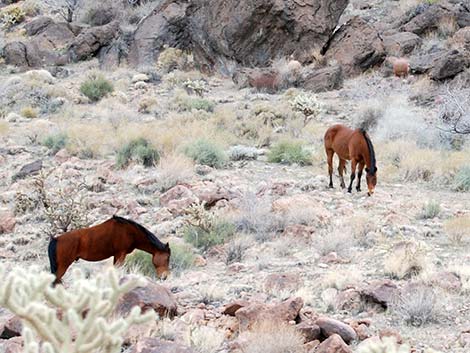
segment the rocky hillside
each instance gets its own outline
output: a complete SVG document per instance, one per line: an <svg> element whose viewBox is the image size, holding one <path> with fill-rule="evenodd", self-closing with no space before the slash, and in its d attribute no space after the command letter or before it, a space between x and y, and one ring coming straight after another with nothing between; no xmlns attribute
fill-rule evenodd
<svg viewBox="0 0 470 353"><path fill-rule="evenodd" d="M59 328L51 336L37 329L32 336L22 327L29 317L40 317L60 328L69 316L62 314L74 306L78 323L97 312L110 323L93 328L100 332L117 329L85 351L102 352L106 341L120 352L360 353L379 352L463 353L470 351L470 88L470 5L464 1L334 1L215 0L118 1L2 1L0 5L0 275L0 352L20 352L32 342L48 342L58 347ZM108 273L113 259L98 262L76 261L64 277L64 287L72 297L64 305L62 292L47 292L49 261L47 254L49 238L69 230L102 223L114 215L130 218L151 230L171 247L171 276L164 282L156 278L150 255L137 251L129 255L118 276L142 275L147 279L115 301L109 293L124 291ZM375 195L341 189L335 163L334 189L329 189L323 135L334 122L367 129L374 145L379 172ZM126 330L110 324L127 316L126 323L140 321L128 315L133 305L161 316ZM82 344L83 326L65 324L76 345ZM78 305L87 295L110 302L91 307ZM32 305L25 313L14 307L15 300ZM19 294L10 302L6 293L14 286ZM54 313L46 317L38 308Z"/></svg>

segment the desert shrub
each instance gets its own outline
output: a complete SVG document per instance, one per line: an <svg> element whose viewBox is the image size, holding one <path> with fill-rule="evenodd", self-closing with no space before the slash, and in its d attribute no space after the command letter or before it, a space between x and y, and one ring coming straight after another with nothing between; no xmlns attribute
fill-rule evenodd
<svg viewBox="0 0 470 353"><path fill-rule="evenodd" d="M142 316L141 309L136 307L123 317L116 317L115 311L122 296L136 287L146 285L143 279L134 277L122 282L114 269L110 270L92 279L85 279L84 273L79 271L73 271L74 278L66 292L62 286L51 287L55 276L32 268L20 268L8 269L3 264L0 268L0 305L16 315L22 322L22 335L27 352L34 353L44 352L51 353L105 352L114 353L120 352L126 332L131 325L143 323L155 319L155 313L151 310ZM70 322L74 322L74 330L70 329Z"/></svg>
<svg viewBox="0 0 470 353"><path fill-rule="evenodd" d="M171 250L170 263L170 268L172 273L178 275L185 270L191 268L194 264L195 259L195 255L192 247L184 243L180 244L178 243L174 243L170 245Z"/></svg>
<svg viewBox="0 0 470 353"><path fill-rule="evenodd" d="M137 272L143 275L148 277L155 278L156 274L155 266L153 264L152 259L152 255L146 252L137 249L130 253L126 258L124 265L127 269L131 269L133 272Z"/></svg>
<svg viewBox="0 0 470 353"><path fill-rule="evenodd" d="M459 169L454 178L453 185L454 190L459 191L467 192L470 191L470 166L468 165L464 165Z"/></svg>
<svg viewBox="0 0 470 353"><path fill-rule="evenodd" d="M363 277L361 273L357 271L351 270L348 270L340 272L336 271L332 271L326 274L322 282L322 288L333 288L338 289L340 292L350 286L355 286L363 281Z"/></svg>
<svg viewBox="0 0 470 353"><path fill-rule="evenodd" d="M311 153L306 150L304 144L299 141L281 141L273 146L270 151L268 155L268 161L272 163L291 164L295 163L301 165L311 165Z"/></svg>
<svg viewBox="0 0 470 353"><path fill-rule="evenodd" d="M276 214L271 211L271 199L257 197L256 193L246 192L240 199L239 211L233 215L233 222L239 232L249 233L254 234L254 238L259 242L263 242L271 239L273 235L283 230L285 225L282 217Z"/></svg>
<svg viewBox="0 0 470 353"><path fill-rule="evenodd" d="M38 113L37 110L29 106L24 108L21 111L21 115L26 118L33 119L38 117Z"/></svg>
<svg viewBox="0 0 470 353"><path fill-rule="evenodd" d="M361 128L367 131L371 131L376 128L384 113L384 106L382 101L378 100L369 100L360 106L358 110L353 119L353 126L356 128Z"/></svg>
<svg viewBox="0 0 470 353"><path fill-rule="evenodd" d="M193 177L194 173L194 166L192 162L185 157L175 154L173 155L164 156L161 160L157 168L158 180L158 186L160 191L164 192L177 185L183 183L187 182Z"/></svg>
<svg viewBox="0 0 470 353"><path fill-rule="evenodd" d="M412 288L404 289L392 302L391 307L391 311L409 325L419 327L431 322L436 321L440 314L440 307L435 289L429 286L421 285L410 285Z"/></svg>
<svg viewBox="0 0 470 353"><path fill-rule="evenodd" d="M315 248L321 256L327 255L333 252L337 253L340 256L347 256L351 248L355 245L356 241L354 235L344 229L342 230L338 230L333 233L329 232L322 236L318 238L315 244Z"/></svg>
<svg viewBox="0 0 470 353"><path fill-rule="evenodd" d="M199 96L201 97L205 94L204 93L209 91L207 86L207 82L204 80L190 80L188 79L182 84L186 91L190 94L194 93Z"/></svg>
<svg viewBox="0 0 470 353"><path fill-rule="evenodd" d="M423 205L420 215L419 213L419 218L422 219L431 219L437 217L441 211L441 207L439 203L435 201L430 201Z"/></svg>
<svg viewBox="0 0 470 353"><path fill-rule="evenodd" d="M304 93L300 93L290 100L289 99L289 103L294 111L300 112L304 115L306 119L314 118L318 116L323 110L322 104L319 101L316 95Z"/></svg>
<svg viewBox="0 0 470 353"><path fill-rule="evenodd" d="M173 103L177 110L181 112L187 111L190 112L194 110L199 110L207 112L213 112L215 107L215 103L210 100L198 97L192 97L186 94L176 94Z"/></svg>
<svg viewBox="0 0 470 353"><path fill-rule="evenodd" d="M185 147L184 152L187 156L197 163L200 164L205 165L216 168L222 168L226 164L227 160L226 154L224 152L219 146L211 142L204 139L199 139Z"/></svg>
<svg viewBox="0 0 470 353"><path fill-rule="evenodd" d="M189 56L180 49L172 48L168 48L161 52L158 58L157 64L157 68L164 73L168 73L176 69L180 70L185 69L188 64L190 60Z"/></svg>
<svg viewBox="0 0 470 353"><path fill-rule="evenodd" d="M51 154L55 154L60 150L66 147L68 141L68 137L67 135L63 133L59 133L59 134L50 135L48 136L43 140L42 144L48 148L49 148Z"/></svg>
<svg viewBox="0 0 470 353"><path fill-rule="evenodd" d="M97 102L110 93L114 90L113 86L110 81L107 80L103 75L99 74L91 74L88 79L81 84L80 88L80 92L88 98L93 102Z"/></svg>
<svg viewBox="0 0 470 353"><path fill-rule="evenodd" d="M243 259L247 248L246 239L238 238L234 239L227 244L227 247L225 253L225 262L227 265L236 262L242 262Z"/></svg>
<svg viewBox="0 0 470 353"><path fill-rule="evenodd" d="M221 330L208 326L190 326L187 333L184 335L185 337L186 344L194 349L196 353L215 353L220 351L220 348L225 340L225 333Z"/></svg>
<svg viewBox="0 0 470 353"><path fill-rule="evenodd" d="M280 81L280 88L286 88L295 84L295 83L299 77L302 67L302 65L297 61L293 60L289 60L285 58L281 58L274 61L271 66L278 73Z"/></svg>
<svg viewBox="0 0 470 353"><path fill-rule="evenodd" d="M213 246L221 244L225 242L235 234L235 226L230 223L222 221L214 222L209 229L205 229L201 227L192 225L186 227L184 231L184 239L189 243L202 250L206 250Z"/></svg>
<svg viewBox="0 0 470 353"><path fill-rule="evenodd" d="M260 322L248 332L246 339L242 346L242 351L245 353L263 353L267 352L272 353L297 353L303 351L303 346L304 338L294 326L272 321L263 321Z"/></svg>
<svg viewBox="0 0 470 353"><path fill-rule="evenodd" d="M13 6L7 7L7 8L0 12L0 19L2 22L4 27L9 28L24 21L25 17L25 13L22 8L23 7L18 6Z"/></svg>
<svg viewBox="0 0 470 353"><path fill-rule="evenodd" d="M398 344L395 337L384 337L381 339L370 339L365 341L358 346L357 353L409 353L410 349L409 345L405 344Z"/></svg>
<svg viewBox="0 0 470 353"><path fill-rule="evenodd" d="M389 256L384 260L384 269L385 273L393 277L393 278L402 279L417 275L426 269L428 265L427 250L423 243L419 243L414 241L404 241L395 245L391 251Z"/></svg>
<svg viewBox="0 0 470 353"><path fill-rule="evenodd" d="M133 160L147 167L155 166L160 160L160 155L158 151L144 138L138 138L131 141L125 145L118 151L116 159L116 164L118 168L125 168Z"/></svg>
<svg viewBox="0 0 470 353"><path fill-rule="evenodd" d="M451 242L458 245L470 238L470 216L461 216L459 217L451 218L444 223L444 229L447 236Z"/></svg>
<svg viewBox="0 0 470 353"><path fill-rule="evenodd" d="M255 147L242 146L236 145L238 146L233 146L230 148L228 153L230 160L236 161L245 160L253 160L257 159L258 155L258 149L254 148Z"/></svg>
<svg viewBox="0 0 470 353"><path fill-rule="evenodd" d="M83 4L83 0L44 0L46 4L51 6L58 12L61 17L69 23L73 21L75 17L77 12Z"/></svg>

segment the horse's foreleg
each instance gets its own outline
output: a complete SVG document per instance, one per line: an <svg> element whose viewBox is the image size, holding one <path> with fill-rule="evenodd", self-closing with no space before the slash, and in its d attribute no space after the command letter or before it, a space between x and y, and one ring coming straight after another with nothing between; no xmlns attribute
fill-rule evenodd
<svg viewBox="0 0 470 353"><path fill-rule="evenodd" d="M329 188L333 188L333 182L332 178L333 172L333 161L334 151L327 149L326 151L327 155L328 165L328 171L330 180L329 184Z"/></svg>
<svg viewBox="0 0 470 353"><path fill-rule="evenodd" d="M359 193L361 191L360 182L361 184L361 179L363 171L365 165L364 162L360 162L362 163L359 163L358 175L358 179L356 189Z"/></svg>
<svg viewBox="0 0 470 353"><path fill-rule="evenodd" d="M339 174L341 182L341 188L343 188L343 190L346 186L345 185L344 176L343 174L345 170L346 160L340 158L338 169Z"/></svg>
<svg viewBox="0 0 470 353"><path fill-rule="evenodd" d="M127 254L125 253L121 253L114 256L114 265L117 266L121 266L124 262Z"/></svg>
<svg viewBox="0 0 470 353"><path fill-rule="evenodd" d="M355 177L357 162L355 159L352 159L351 162L351 177L350 184L348 188L348 192L351 193L352 191L352 187Z"/></svg>

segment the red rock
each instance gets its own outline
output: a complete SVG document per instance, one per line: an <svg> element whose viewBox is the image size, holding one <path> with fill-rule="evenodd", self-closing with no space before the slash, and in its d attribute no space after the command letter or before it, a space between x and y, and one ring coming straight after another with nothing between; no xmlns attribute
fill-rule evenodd
<svg viewBox="0 0 470 353"><path fill-rule="evenodd" d="M201 309L192 309L184 314L181 318L183 321L189 324L201 324L205 319L205 310Z"/></svg>
<svg viewBox="0 0 470 353"><path fill-rule="evenodd" d="M177 303L171 291L165 287L148 281L146 285L141 287L138 287L125 294L120 300L116 310L121 316L126 316L134 306L139 306L144 311L151 309L155 310L161 317L169 316L170 318L175 316L177 313Z"/></svg>
<svg viewBox="0 0 470 353"><path fill-rule="evenodd" d="M329 337L337 333L346 343L349 343L357 338L356 332L354 330L351 326L337 320L331 318L325 317L321 317L314 322L321 328L322 336Z"/></svg>
<svg viewBox="0 0 470 353"><path fill-rule="evenodd" d="M9 211L0 211L0 234L10 233L14 231L16 224L16 220L13 213Z"/></svg>
<svg viewBox="0 0 470 353"><path fill-rule="evenodd" d="M281 291L284 290L290 290L292 291L297 289L301 286L302 282L298 273L285 273L281 274L275 273L267 276L265 282L264 287L266 291L270 291L277 290Z"/></svg>
<svg viewBox="0 0 470 353"><path fill-rule="evenodd" d="M395 337L396 341L398 344L402 344L403 342L403 340L399 332L396 331L392 329L383 329L379 331L379 336L381 340L384 337Z"/></svg>
<svg viewBox="0 0 470 353"><path fill-rule="evenodd" d="M353 288L349 288L342 291L337 294L335 301L335 305L338 310L346 310L350 312L360 312L363 306L360 293L359 291Z"/></svg>
<svg viewBox="0 0 470 353"><path fill-rule="evenodd" d="M315 340L310 342L305 343L303 347L304 347L304 351L308 353L314 353L316 352L316 348L320 345L320 341L319 340Z"/></svg>
<svg viewBox="0 0 470 353"><path fill-rule="evenodd" d="M365 324L361 324L355 328L356 333L359 340L362 341L366 339L371 337L372 335L369 328Z"/></svg>
<svg viewBox="0 0 470 353"><path fill-rule="evenodd" d="M177 185L166 192L160 196L160 205L167 208L173 215L179 215L183 214L184 210L188 207L195 203L199 202L199 200L190 189L182 185Z"/></svg>
<svg viewBox="0 0 470 353"><path fill-rule="evenodd" d="M300 324L296 325L296 329L304 336L306 344L308 342L310 342L321 338L321 330L319 326L313 323L301 322Z"/></svg>
<svg viewBox="0 0 470 353"><path fill-rule="evenodd" d="M440 272L435 274L431 279L431 283L434 285L446 290L450 291L454 291L456 292L460 290L462 286L461 280L460 280L459 276L452 272L448 271L442 271Z"/></svg>
<svg viewBox="0 0 470 353"><path fill-rule="evenodd" d="M269 305L256 303L240 309L236 311L235 315L239 321L240 327L240 331L246 331L256 323L265 320L279 322L288 322L296 319L303 305L303 300L298 297L289 299L277 305Z"/></svg>
<svg viewBox="0 0 470 353"><path fill-rule="evenodd" d="M300 225L302 224L297 224L293 225L288 225L285 229L283 233L283 236L290 237L301 238L310 239L312 235L315 231L315 228L310 226Z"/></svg>
<svg viewBox="0 0 470 353"><path fill-rule="evenodd" d="M69 153L66 149L61 149L55 154L54 159L58 161L59 163L63 163L67 161L71 157Z"/></svg>
<svg viewBox="0 0 470 353"><path fill-rule="evenodd" d="M385 308L387 308L392 299L395 297L398 292L398 288L396 284L390 280L378 280L373 282L365 288L361 290L361 296L364 301L378 304Z"/></svg>
<svg viewBox="0 0 470 353"><path fill-rule="evenodd" d="M146 339L139 340L133 348L131 353L194 353L194 351L190 348L179 344L174 342L159 339L155 338L144 338Z"/></svg>
<svg viewBox="0 0 470 353"><path fill-rule="evenodd" d="M346 344L340 336L336 334L334 334L320 344L315 351L315 353L352 353L352 351Z"/></svg>
<svg viewBox="0 0 470 353"><path fill-rule="evenodd" d="M231 200L235 196L229 190L222 186L212 182L205 182L192 187L191 190L198 199L205 202L207 207L212 207L217 203L222 200Z"/></svg>
<svg viewBox="0 0 470 353"><path fill-rule="evenodd" d="M222 312L224 315L235 316L236 311L237 311L242 308L250 305L250 302L243 300L237 300L235 301L225 305L223 310Z"/></svg>

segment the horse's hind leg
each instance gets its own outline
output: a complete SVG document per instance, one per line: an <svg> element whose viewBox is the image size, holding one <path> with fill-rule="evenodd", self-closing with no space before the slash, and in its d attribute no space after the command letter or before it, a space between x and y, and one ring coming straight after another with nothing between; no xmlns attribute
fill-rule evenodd
<svg viewBox="0 0 470 353"><path fill-rule="evenodd" d="M54 286L62 283L61 279L69 267L73 262L74 260L70 261L69 261L62 263L58 263L57 270L56 274L55 272L56 278L53 284Z"/></svg>
<svg viewBox="0 0 470 353"><path fill-rule="evenodd" d="M329 184L329 188L333 188L333 182L332 178L333 172L333 161L334 151L331 149L326 149L328 165L328 171L330 180Z"/></svg>
<svg viewBox="0 0 470 353"><path fill-rule="evenodd" d="M360 162L359 164L358 171L358 179L356 189L359 193L361 190L361 185L360 187L361 181L361 179L363 171L365 164L364 162Z"/></svg>
<svg viewBox="0 0 470 353"><path fill-rule="evenodd" d="M351 193L352 191L352 187L355 177L357 162L355 159L352 159L351 162L351 177L350 184L348 188L348 192Z"/></svg>
<svg viewBox="0 0 470 353"><path fill-rule="evenodd" d="M340 158L338 169L339 177L340 175L341 184L341 188L345 189L345 183L343 174L345 170L346 162L346 160Z"/></svg>
<svg viewBox="0 0 470 353"><path fill-rule="evenodd" d="M113 264L116 266L121 266L124 262L127 254L125 253L121 253L114 256L114 260Z"/></svg>

